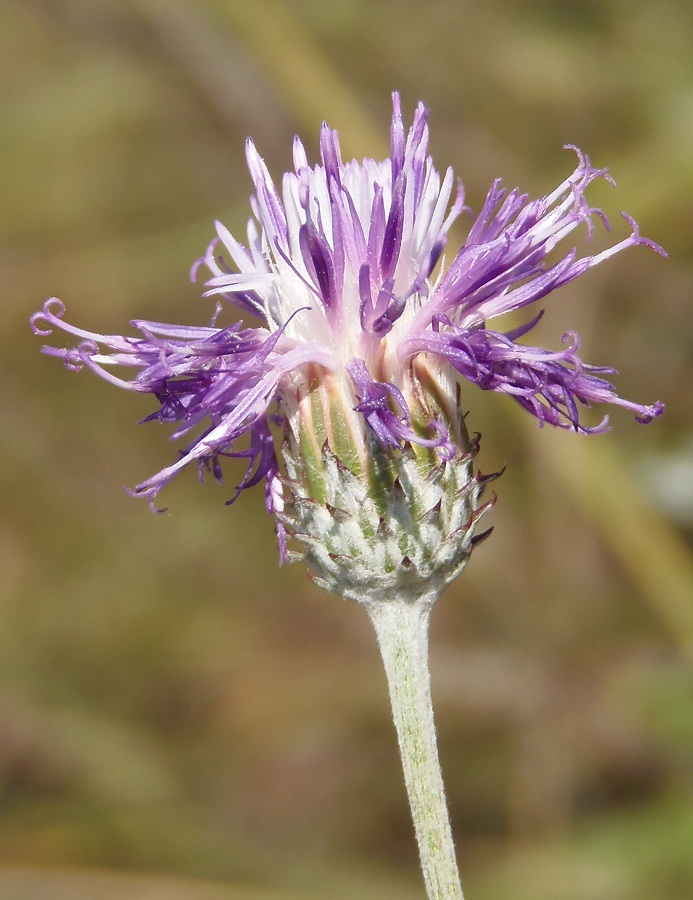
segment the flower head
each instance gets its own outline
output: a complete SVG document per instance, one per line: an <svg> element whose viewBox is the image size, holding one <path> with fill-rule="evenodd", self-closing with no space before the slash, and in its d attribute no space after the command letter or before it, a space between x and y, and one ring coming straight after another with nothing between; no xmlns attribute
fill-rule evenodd
<svg viewBox="0 0 693 900"><path fill-rule="evenodd" d="M610 178L577 149L577 167L552 193L534 200L495 181L461 248L446 267L440 262L452 222L465 210L463 189L449 168L441 177L428 154L428 111L419 103L410 130L405 133L398 94L394 94L389 159L342 162L337 133L323 124L320 136L321 164L311 167L300 139L294 139L293 169L277 188L251 140L245 152L254 189L245 245L236 240L221 223L204 256L193 265L193 279L206 267L205 295L217 298L216 312L208 328L133 321L137 336L97 335L65 322L63 303L53 298L31 320L36 333L47 336L56 327L80 339L73 349L43 348L74 370L85 366L118 386L155 395L160 408L148 418L176 424L172 439L186 437L187 444L176 461L136 487L135 493L153 499L173 475L193 461L220 480L223 457L247 459L247 471L235 494L264 480L268 510L285 519L281 469L271 427L282 419L302 466L289 465L291 476L309 478L323 465L322 484L301 493L302 500L325 494L325 449L356 477L369 473L373 454L411 452L441 465L471 452L460 410L460 382L507 394L543 423L587 433L606 430L607 418L594 428L583 424L579 411L595 402L629 407L643 423L663 412L662 403L646 406L621 399L607 378L615 369L583 365L578 355L579 337L566 331L561 348L553 351L520 343L543 314L530 312L526 324L509 331L494 330L490 323L502 314L527 308L621 250L639 244L661 249L640 236L635 222L626 215L632 233L606 251L580 257L573 248L561 255L552 251L582 224L590 237L595 218L609 227L604 213L587 205L585 190L597 178ZM261 324L218 326L218 314L229 303ZM136 370L131 380L112 372ZM280 554L286 554L280 525Z"/></svg>

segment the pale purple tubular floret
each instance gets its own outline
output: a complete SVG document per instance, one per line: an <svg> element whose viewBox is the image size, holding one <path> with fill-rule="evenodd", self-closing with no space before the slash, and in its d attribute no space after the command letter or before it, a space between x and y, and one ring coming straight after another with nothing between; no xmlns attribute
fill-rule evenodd
<svg viewBox="0 0 693 900"><path fill-rule="evenodd" d="M537 418L540 425L546 423L560 427L567 427L583 433L596 433L607 430L608 416L599 425L590 427L580 421L578 404L588 407L593 403L612 403L631 409L639 421L648 422L663 411L663 405L644 406L621 399L609 382L595 374L615 373L613 368L588 366L581 363L577 355L579 340L575 333L566 333L562 339L568 346L557 352L516 344L509 335L480 328L470 331L454 330L444 333L429 332L416 339L417 352L429 352L444 357L459 373L482 389L506 393Z"/></svg>
<svg viewBox="0 0 693 900"><path fill-rule="evenodd" d="M429 423L431 428L436 432L436 438L424 438L417 434L411 426L410 415L407 403L401 391L393 384L373 381L363 359L352 359L345 365L360 402L354 409L363 414L366 421L380 442L385 446L404 447L406 443L414 442L425 446L438 448L441 456L446 459L454 457L454 447L448 439L447 429L441 422L434 420ZM396 406L397 412L393 412L392 406Z"/></svg>
<svg viewBox="0 0 693 900"><path fill-rule="evenodd" d="M633 410L639 422L648 422L663 411L663 404L640 405L619 398L612 384L592 373L615 374L614 368L585 366L576 355L580 339L570 332L563 336L569 346L558 352L520 345L515 339L530 331L542 313L523 326L505 334L486 328L488 319L529 306L625 247L644 243L663 254L660 247L641 237L633 220L624 214L632 230L630 236L603 253L578 259L574 248L556 262L548 266L545 259L558 242L583 222L591 237L593 215L610 227L602 211L588 207L583 191L597 177L607 177L604 170L593 169L587 156L578 151L578 166L572 177L546 198L530 202L516 191L506 194L498 181L491 187L482 210L471 229L467 240L416 317L397 349L402 360L425 351L445 358L459 374L483 389L507 393L542 423L593 433L606 430L607 417L596 428L582 425L578 404L588 407L592 402L617 404Z"/></svg>
<svg viewBox="0 0 693 900"><path fill-rule="evenodd" d="M218 299L211 327L190 327L135 320L136 336L101 335L79 329L63 320L64 306L53 298L31 320L37 334L48 335L57 327L79 341L72 349L43 348L74 370L86 366L115 385L155 395L160 408L144 420L177 423L172 439L188 437L177 461L138 486L134 492L152 499L176 473L193 461L220 481L223 457L244 458L248 468L235 494L265 480L267 510L279 514L283 508L280 472L271 427L288 407L304 371L331 371L352 394L353 407L383 446L403 448L409 442L435 448L441 459L452 459L456 450L442 421L428 421L428 437L413 429L408 390L411 360L419 354L434 355L479 388L508 394L540 422L584 432L605 431L607 419L590 428L580 420L580 407L607 402L628 408L644 423L663 412L662 403L646 406L621 399L605 377L615 370L584 365L578 355L579 337L567 331L557 352L518 343L542 317L533 313L525 324L505 332L488 327L493 318L528 307L626 247L643 244L663 253L660 247L641 237L634 221L624 214L632 233L606 251L578 258L575 248L555 257L556 246L583 224L590 239L595 218L610 228L604 213L587 205L585 190L596 178L612 179L577 149L577 166L572 175L547 196L534 200L494 182L463 246L443 271L434 276L453 222L465 209L463 186L449 168L441 178L428 154L428 110L419 103L406 133L398 94L394 93L389 159L342 162L337 133L324 124L320 133L321 164L310 168L302 142L296 137L293 149L294 170L285 174L278 190L252 141L246 143L246 158L254 190L245 246L217 221L217 235L190 271L194 281L202 265L210 271L204 294ZM215 326L225 300L260 320L261 327ZM113 373L112 367L137 370L131 380ZM285 537L279 527L280 555L285 558Z"/></svg>
<svg viewBox="0 0 693 900"><path fill-rule="evenodd" d="M161 489L181 468L196 460L202 477L207 470L221 481L220 457L242 457L248 461L247 472L235 494L266 478L268 510L280 513L279 469L268 419L270 406L277 397L277 389L283 374L304 363L306 350L300 346L276 353L285 326L270 334L266 329L242 329L239 322L225 329L172 326L142 321L132 322L143 336L130 338L94 334L71 326L62 319L64 306L53 298L31 319L35 333L48 336L55 326L82 339L76 348L69 350L44 347L44 352L62 358L69 367L75 369L84 365L118 386L155 395L160 405L159 410L142 420L179 423L170 439L182 438L207 420L209 424L182 450L178 460L135 488L134 493L153 500ZM107 364L140 369L132 381L116 377L106 369ZM238 449L237 443L245 434L249 437L247 449Z"/></svg>
<svg viewBox="0 0 693 900"><path fill-rule="evenodd" d="M233 271L227 263L223 255L215 253L222 240L234 260L241 259L245 265L252 264L252 258L246 249L235 240L222 223L216 222L218 234L208 245L205 255L196 260L190 270L190 279L195 283L200 268L205 264L214 274L215 278L223 279L224 283L230 289L220 294L223 298L235 304L242 310L263 318L263 308L262 301L254 289L248 289L247 278L245 290L233 289L233 284L229 282L233 275ZM257 286L262 287L264 279L257 278Z"/></svg>

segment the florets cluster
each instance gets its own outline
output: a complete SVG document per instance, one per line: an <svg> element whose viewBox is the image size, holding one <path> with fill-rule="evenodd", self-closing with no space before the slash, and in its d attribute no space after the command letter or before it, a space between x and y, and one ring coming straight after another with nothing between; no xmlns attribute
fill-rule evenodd
<svg viewBox="0 0 693 900"><path fill-rule="evenodd" d="M459 425L458 381L509 395L542 423L584 432L605 431L607 418L594 428L582 423L580 409L598 402L629 407L643 423L662 413L662 404L642 405L621 399L606 377L616 370L582 364L577 334L566 331L561 348L553 351L517 342L534 328L542 313L531 313L526 324L509 331L494 330L488 323L502 314L534 306L543 297L625 248L640 244L660 249L642 236L628 215L631 234L604 252L579 257L572 247L561 257L552 251L582 224L590 237L595 218L609 227L603 212L588 205L584 192L595 179L610 177L578 150L576 170L552 192L536 201L495 181L461 248L446 266L440 262L452 223L465 209L463 189L449 168L441 178L428 153L427 109L419 103L408 134L403 125L399 96L394 94L389 159L342 162L336 132L323 125L320 137L321 164L311 167L300 139L294 140L293 167L277 189L253 142L247 141L246 155L254 190L245 246L220 223L204 256L193 265L193 279L206 267L205 295L217 298L216 312L209 327L190 327L137 320L135 336L93 334L65 322L63 304L54 297L31 319L36 334L49 335L56 327L80 339L75 348L42 348L74 370L85 366L117 386L155 395L160 407L147 418L176 424L172 438L188 440L178 459L134 489L151 500L174 475L192 461L221 480L221 460L227 456L247 459L247 471L236 492L265 481L267 509L281 518L284 506L281 471L271 426L283 419L296 436L316 413L315 394L320 395L320 434L355 474L366 470L369 441L398 452L416 446L446 461L467 450ZM260 321L258 326L216 324L225 303ZM113 369L136 372L131 379L113 373Z"/></svg>

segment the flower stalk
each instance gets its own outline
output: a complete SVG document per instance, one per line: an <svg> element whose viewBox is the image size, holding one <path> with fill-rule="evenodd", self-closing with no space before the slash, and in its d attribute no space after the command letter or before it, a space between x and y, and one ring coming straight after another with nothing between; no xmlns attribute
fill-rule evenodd
<svg viewBox="0 0 693 900"><path fill-rule="evenodd" d="M414 600L401 596L388 602L364 603L376 632L387 678L394 722L397 732L400 753L416 836L425 886L429 900L464 900L462 891L438 755L428 668L428 626L431 608L437 596L424 595Z"/></svg>

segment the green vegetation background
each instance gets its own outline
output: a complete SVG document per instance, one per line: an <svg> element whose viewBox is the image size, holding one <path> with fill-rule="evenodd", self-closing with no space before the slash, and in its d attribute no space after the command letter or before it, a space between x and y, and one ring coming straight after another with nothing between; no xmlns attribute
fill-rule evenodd
<svg viewBox="0 0 693 900"><path fill-rule="evenodd" d="M693 171L693 6L685 0L289 0L3 0L0 9L1 449L0 488L0 899L84 898L354 898L412 900L423 893L375 641L363 612L314 588L299 565L278 570L272 525L257 490L225 508L241 469L228 465L226 485L198 484L191 470L166 491L167 515L156 516L124 491L174 458L163 427L134 423L152 410L149 403L41 356L27 318L51 294L66 301L70 320L97 331L121 332L132 317L204 324L212 311L187 272L212 235L214 216L242 235L251 191L243 156L243 138L252 133L275 175L290 165L291 136L299 130L314 156L321 119L339 128L344 152L358 157L385 154L392 89L400 89L408 116L421 98L431 109L432 151L440 169L453 165L477 211L496 176L537 196L552 189L574 166L562 145L574 142L613 172L619 190L595 184L591 197L613 220L616 237L628 233L617 213L626 208L670 254L669 262L644 249L629 251L550 299L541 338L556 345L567 327L581 331L586 361L617 366L622 394L644 402L667 401L667 415L646 429L616 409L612 434L588 440L538 429L503 398L467 390L470 426L483 432L481 466L488 472L506 465L493 518L496 531L434 611L432 669L442 757L464 881L470 900L684 900L693 896L693 432L691 423Z"/></svg>

